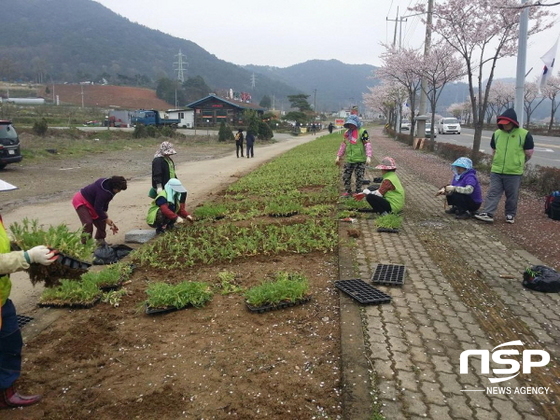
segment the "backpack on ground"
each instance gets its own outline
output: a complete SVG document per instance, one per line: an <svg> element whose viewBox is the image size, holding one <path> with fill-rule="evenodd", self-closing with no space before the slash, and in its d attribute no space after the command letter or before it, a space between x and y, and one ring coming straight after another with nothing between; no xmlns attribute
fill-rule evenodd
<svg viewBox="0 0 560 420"><path fill-rule="evenodd" d="M523 280L522 285L527 288L537 291L549 293L556 293L560 292L560 273L549 267L541 265L535 265L527 268L523 274Z"/></svg>
<svg viewBox="0 0 560 420"><path fill-rule="evenodd" d="M555 191L545 197L545 214L547 214L549 218L551 218L554 220L560 220L560 191Z"/></svg>

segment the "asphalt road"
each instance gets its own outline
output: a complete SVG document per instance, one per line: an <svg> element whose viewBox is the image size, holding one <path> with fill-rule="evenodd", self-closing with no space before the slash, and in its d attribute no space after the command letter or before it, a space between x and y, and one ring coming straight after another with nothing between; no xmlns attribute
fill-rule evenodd
<svg viewBox="0 0 560 420"><path fill-rule="evenodd" d="M535 146L533 157L528 164L560 168L560 138L547 136L533 135ZM472 148L474 133L475 130L463 127L460 135L455 134L437 135L436 140L438 142L455 144L466 147ZM480 151L487 153L491 153L490 143L492 132L484 130L482 135Z"/></svg>

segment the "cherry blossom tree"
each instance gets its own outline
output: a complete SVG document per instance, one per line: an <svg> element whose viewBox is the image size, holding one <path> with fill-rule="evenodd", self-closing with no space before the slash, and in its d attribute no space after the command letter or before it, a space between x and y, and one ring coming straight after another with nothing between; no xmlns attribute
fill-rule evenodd
<svg viewBox="0 0 560 420"><path fill-rule="evenodd" d="M416 101L420 86L421 81L418 75L415 66L411 63L417 63L421 61L420 56L420 51L406 48L398 49L391 47L381 56L383 61L383 65L375 71L373 76L387 82L399 83L406 91L408 96L408 103L411 114L411 123L410 132L411 138L414 134L416 105Z"/></svg>
<svg viewBox="0 0 560 420"><path fill-rule="evenodd" d="M513 107L515 99L515 84L499 81L495 81L492 85L492 87L488 96L488 108L486 114L486 123L490 123L494 115L498 116L505 109Z"/></svg>
<svg viewBox="0 0 560 420"><path fill-rule="evenodd" d="M539 87L536 81L525 83L524 94L524 108L526 116L526 128L529 129L532 114L536 109L546 98L539 93Z"/></svg>
<svg viewBox="0 0 560 420"><path fill-rule="evenodd" d="M484 119L488 106L488 99L493 80L497 60L503 57L516 55L517 49L517 41L519 30L519 20L520 10L513 7L519 6L518 0L503 0L499 2L484 0L448 0L441 3L437 3L433 5L432 28L433 32L447 42L448 46L456 51L464 61L466 67L473 121L475 131L471 156L475 159L480 148ZM528 36L549 28L552 24L548 18L552 14L542 8L530 8L529 13L529 23ZM427 6L423 4L419 4L411 9L425 14Z"/></svg>
<svg viewBox="0 0 560 420"><path fill-rule="evenodd" d="M556 76L550 76L547 80L542 92L545 97L551 100L551 111L549 124L548 129L548 133L551 133L554 122L554 117L557 110L560 105L560 102L557 102L557 98L560 93L560 73Z"/></svg>
<svg viewBox="0 0 560 420"><path fill-rule="evenodd" d="M397 122L397 111L401 111L402 104L406 101L407 93L403 87L394 82L382 82L382 84L372 87L368 87L369 92L363 94L363 101L366 107L379 112L385 116L389 125L395 127L396 132L401 128L396 126Z"/></svg>
<svg viewBox="0 0 560 420"><path fill-rule="evenodd" d="M448 83L459 79L465 75L465 68L463 62L453 56L454 52L442 43L434 45L427 56L415 57L420 59L417 63L413 62L410 63L417 75L421 78L425 80L425 88L422 87L430 104L431 112L431 131L430 136L433 137L435 126L435 117L437 102L442 92L443 87Z"/></svg>

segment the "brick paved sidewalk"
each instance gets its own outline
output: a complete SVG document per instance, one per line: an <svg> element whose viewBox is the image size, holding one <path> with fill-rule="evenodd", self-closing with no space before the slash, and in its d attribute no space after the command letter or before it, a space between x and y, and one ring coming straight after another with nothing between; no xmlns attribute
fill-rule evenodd
<svg viewBox="0 0 560 420"><path fill-rule="evenodd" d="M355 247L346 248L354 261L341 260L341 278L359 277L369 283L377 264L406 265L405 286L373 286L393 297L390 304L362 306L346 296L341 297L341 310L343 323L347 321L346 312L358 308L362 323L366 357L373 373L368 385L377 403L376 410L389 419L556 419L560 419L560 368L557 363L560 352L560 334L559 295L534 292L524 289L521 284L521 274L527 266L541 262L507 238L499 236L484 224L473 220L457 220L443 212L442 199L434 196L436 187L399 165L401 154L417 153L419 166L425 154L401 145L374 132L374 153L376 161L387 155L394 157L398 167L397 172L406 190L406 202L403 225L399 233L377 233L372 216L361 217L356 224L341 227L341 235L350 227L361 231ZM493 384L488 379L509 377L518 373L515 365L494 363L491 351L500 344L520 340L523 346L510 345L503 348L511 350L544 350L550 354L551 361L545 367L533 367L530 373L521 373L513 379ZM469 357L468 374L460 374L460 356L464 350L490 351L490 373L481 372L480 356ZM358 405L359 388L365 386L366 381L348 383L354 373L346 373L345 383L354 397L347 399L349 406ZM540 392L535 395L517 394L528 390ZM500 373L492 369L510 369L510 373ZM504 355L502 359L512 358L521 361L521 357ZM362 412L363 418L372 419L371 414ZM355 420L359 411L350 409ZM533 362L540 360L540 356L534 355Z"/></svg>

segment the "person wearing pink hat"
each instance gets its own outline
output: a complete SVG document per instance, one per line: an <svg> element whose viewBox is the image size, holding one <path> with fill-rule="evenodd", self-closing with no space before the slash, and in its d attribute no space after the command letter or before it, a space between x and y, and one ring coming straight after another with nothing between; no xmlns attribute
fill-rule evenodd
<svg viewBox="0 0 560 420"><path fill-rule="evenodd" d="M516 216L521 179L524 171L526 162L531 158L534 148L534 140L529 131L520 127L515 110L511 108L505 111L497 119L498 130L493 133L490 144L493 151L492 164L490 172L490 186L484 201L483 210L474 216L477 219L489 223L494 223L494 215L503 194L505 194L505 209L506 223L513 224Z"/></svg>
<svg viewBox="0 0 560 420"><path fill-rule="evenodd" d="M367 188L363 190L363 194L375 213L379 213L383 215L391 213L395 214L401 212L404 206L405 200L405 194L404 189L398 177L395 172L397 167L394 159L390 157L384 157L379 165L374 168L382 170L382 180L379 188L375 190L371 190Z"/></svg>
<svg viewBox="0 0 560 420"><path fill-rule="evenodd" d="M43 245L36 246L26 251L11 251L11 244L0 215L0 274L0 296L0 409L5 409L28 406L41 401L41 395L32 395L28 396L19 394L16 390L14 384L21 374L22 356L21 356L23 344L21 331L19 327L15 306L9 298L11 290L11 282L8 274L29 268L30 264L35 263L46 265L52 264L58 256L54 251ZM0 191L10 191L18 188L0 179Z"/></svg>
<svg viewBox="0 0 560 420"><path fill-rule="evenodd" d="M343 135L343 139L336 156L335 162L336 166L341 164L341 158L346 154L346 161L344 164L342 178L345 191L341 197L348 198L352 198L352 186L351 182L352 174L355 174L355 192L358 193L362 190L366 165L370 165L372 153L372 149L367 131L361 127L362 123L357 115L349 115L343 126L347 129Z"/></svg>

